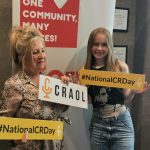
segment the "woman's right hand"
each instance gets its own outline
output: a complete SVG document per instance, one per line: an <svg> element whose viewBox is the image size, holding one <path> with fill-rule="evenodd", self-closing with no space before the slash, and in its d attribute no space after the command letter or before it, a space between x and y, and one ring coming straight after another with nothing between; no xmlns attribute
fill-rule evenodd
<svg viewBox="0 0 150 150"><path fill-rule="evenodd" d="M69 83L70 81L71 83L71 78L69 76L63 75L62 77L61 75L61 80L63 83L68 85Z"/></svg>
<svg viewBox="0 0 150 150"><path fill-rule="evenodd" d="M21 140L15 140L15 143L20 145L25 144L27 143L28 139L28 131L26 130L23 136L23 139Z"/></svg>

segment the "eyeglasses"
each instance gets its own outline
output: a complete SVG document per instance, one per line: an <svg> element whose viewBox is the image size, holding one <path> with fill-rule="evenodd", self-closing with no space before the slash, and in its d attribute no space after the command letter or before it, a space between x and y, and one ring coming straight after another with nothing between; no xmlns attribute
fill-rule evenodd
<svg viewBox="0 0 150 150"><path fill-rule="evenodd" d="M98 43L99 42L94 42L93 46L97 47L101 46L102 47L107 47L107 43L106 42L102 42Z"/></svg>

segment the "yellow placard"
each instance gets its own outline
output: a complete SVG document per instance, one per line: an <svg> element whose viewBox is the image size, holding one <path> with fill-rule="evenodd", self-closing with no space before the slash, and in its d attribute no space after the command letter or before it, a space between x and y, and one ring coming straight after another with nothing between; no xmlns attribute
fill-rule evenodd
<svg viewBox="0 0 150 150"><path fill-rule="evenodd" d="M145 76L146 75L140 74L130 74L117 72L103 71L97 71L91 70L81 69L79 75L80 73L80 81L82 84L91 85L105 86L110 87L125 88L138 90L142 90L144 88Z"/></svg>
<svg viewBox="0 0 150 150"><path fill-rule="evenodd" d="M28 134L28 139L37 140L48 140L52 139L57 140L62 140L63 134L63 122L59 121L50 121L42 120L28 119L16 118L4 117L0 117L0 139L9 139L14 140L19 139L23 139L25 135L26 130Z"/></svg>

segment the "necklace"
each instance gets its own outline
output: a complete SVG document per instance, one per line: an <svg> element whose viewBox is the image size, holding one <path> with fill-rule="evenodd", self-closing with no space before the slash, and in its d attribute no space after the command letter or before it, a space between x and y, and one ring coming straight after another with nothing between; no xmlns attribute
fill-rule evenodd
<svg viewBox="0 0 150 150"><path fill-rule="evenodd" d="M34 85L38 87L39 85L39 76L34 76L36 77L31 77L31 80Z"/></svg>
<svg viewBox="0 0 150 150"><path fill-rule="evenodd" d="M105 66L103 65L92 65L92 68L95 69L99 69Z"/></svg>

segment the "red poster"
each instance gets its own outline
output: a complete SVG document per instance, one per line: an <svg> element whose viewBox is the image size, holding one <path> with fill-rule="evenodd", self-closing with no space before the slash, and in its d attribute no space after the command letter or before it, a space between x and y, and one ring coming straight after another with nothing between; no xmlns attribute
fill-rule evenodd
<svg viewBox="0 0 150 150"><path fill-rule="evenodd" d="M38 29L43 33L45 42L47 47L53 47L76 48L77 46L78 23L79 13L79 0L20 0L20 24L21 26L30 25L37 28Z"/></svg>

